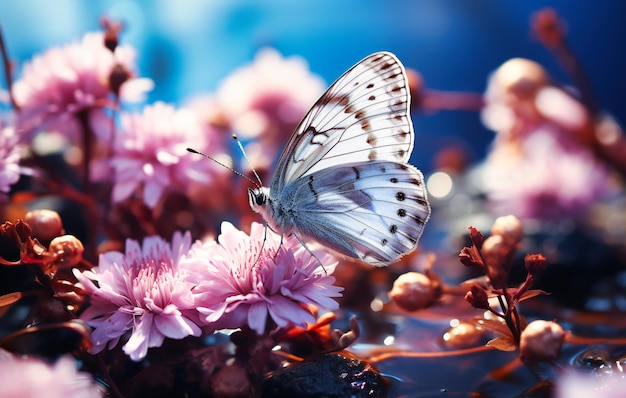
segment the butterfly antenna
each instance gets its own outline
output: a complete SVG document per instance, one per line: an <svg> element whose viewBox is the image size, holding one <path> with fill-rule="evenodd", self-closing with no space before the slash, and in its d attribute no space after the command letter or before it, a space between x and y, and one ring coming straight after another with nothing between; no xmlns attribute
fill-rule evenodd
<svg viewBox="0 0 626 398"><path fill-rule="evenodd" d="M262 182L261 179L258 174L254 168L245 151L241 142L236 135L237 134L233 134L232 137L234 139L238 146L243 156L247 162L253 174L259 183L254 185L260 188L262 186Z"/></svg>
<svg viewBox="0 0 626 398"><path fill-rule="evenodd" d="M190 148L186 148L187 151L191 153L197 154L203 156L208 159L213 161L219 165L227 169L250 182L253 186L260 187L259 184L247 176L242 173L223 163L214 158L194 149ZM258 180L258 176L255 171L254 173Z"/></svg>

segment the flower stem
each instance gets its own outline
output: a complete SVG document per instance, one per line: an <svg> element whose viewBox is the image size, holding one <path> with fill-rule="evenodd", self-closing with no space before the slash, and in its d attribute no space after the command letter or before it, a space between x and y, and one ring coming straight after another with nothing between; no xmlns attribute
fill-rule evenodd
<svg viewBox="0 0 626 398"><path fill-rule="evenodd" d="M94 188L90 178L90 168L92 157L94 133L89 122L89 109L83 109L76 114L77 118L80 124L82 132L83 156L83 189L86 196L93 197ZM92 227L88 234L88 252L91 256L88 258L95 258L98 229L99 223L91 223ZM86 210L88 214L88 219L94 220L98 219L96 201L92 201L86 205Z"/></svg>
<svg viewBox="0 0 626 398"><path fill-rule="evenodd" d="M0 27L0 52L2 57L2 61L4 70L4 75L9 95L9 100L12 106L15 111L19 111L19 105L17 104L13 95L12 84L12 71L13 69L11 61L10 61L3 34L1 26Z"/></svg>

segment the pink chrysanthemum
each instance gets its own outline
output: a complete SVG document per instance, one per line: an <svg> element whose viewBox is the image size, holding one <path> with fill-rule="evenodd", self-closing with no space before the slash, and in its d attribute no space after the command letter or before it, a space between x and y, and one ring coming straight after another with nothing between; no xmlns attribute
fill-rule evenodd
<svg viewBox="0 0 626 398"><path fill-rule="evenodd" d="M191 237L188 232L184 235L176 232L171 245L159 237L153 236L145 239L142 246L134 240L126 240L126 253L116 252L108 252L100 255L99 266L90 271L80 272L74 269L74 274L91 299L90 305L80 317L95 329L92 333L93 353L100 352L106 345L110 349L117 345L122 335L131 330L131 337L123 347L124 352L137 362L146 356L148 348L161 346L165 338L181 339L190 335L199 336L201 332L198 326L192 320L195 314L191 285L185 281L183 273L179 272L179 262L188 251L191 245Z"/></svg>
<svg viewBox="0 0 626 398"><path fill-rule="evenodd" d="M90 123L95 124L102 119L103 107L109 105L112 91L109 86L109 77L115 65L120 65L130 73L134 70L135 51L129 46L118 46L113 53L105 47L103 32L86 33L81 42L69 44L63 47L53 48L38 56L24 66L23 77L13 85L13 93L16 101L20 108L16 127L23 141L28 141L39 131L56 131L62 133L71 140L75 140L80 127L76 114L83 110L87 110ZM152 82L148 79L131 78L121 85L120 99L124 101L133 101L140 100L146 92L152 88Z"/></svg>
<svg viewBox="0 0 626 398"><path fill-rule="evenodd" d="M325 83L321 78L311 73L305 61L298 57L283 58L275 49L265 48L259 51L253 63L236 70L223 81L216 94L216 98L225 115L230 122L235 132L243 138L260 138L264 141L256 146L252 144L247 149L248 154L254 161L256 168L261 164L271 164L277 151L287 139L305 114L319 97L325 88Z"/></svg>
<svg viewBox="0 0 626 398"><path fill-rule="evenodd" d="M214 154L222 148L216 137L207 134L195 113L186 109L175 110L172 106L159 102L145 108L142 114L122 114L122 126L115 138L112 158L108 160L107 167L113 170L114 187L112 194L114 203L125 200L138 190L142 188L142 197L147 206L154 208L165 191L184 191L194 184L209 184L215 178L224 174L227 170L200 156L187 152L186 148L190 147L209 154ZM102 173L92 176L96 179L111 178L110 174Z"/></svg>
<svg viewBox="0 0 626 398"><path fill-rule="evenodd" d="M101 397L102 393L94 382L93 378L89 374L77 371L73 358L67 357L60 358L54 365L49 365L41 360L33 359L21 359L13 357L0 359L0 396L7 398L33 398L37 397L58 398L88 398Z"/></svg>
<svg viewBox="0 0 626 398"><path fill-rule="evenodd" d="M237 328L247 326L258 334L265 333L269 315L277 326L297 325L302 326L316 321L308 305L312 305L329 310L338 309L338 303L331 298L340 296L341 288L332 285L336 279L328 274L333 271L336 264L330 255L321 251L314 252L324 266L326 273L318 261L293 237L286 237L281 245L279 236L257 223L252 224L250 236L238 230L230 223L224 221L217 241L196 242L185 260L180 265L189 271L187 280L196 285L194 292L197 307L206 325L212 329Z"/></svg>
<svg viewBox="0 0 626 398"><path fill-rule="evenodd" d="M19 166L21 155L20 156L21 148L18 144L18 137L13 128L9 127L0 129L0 192L9 192L10 186L19 180L20 174L25 170Z"/></svg>

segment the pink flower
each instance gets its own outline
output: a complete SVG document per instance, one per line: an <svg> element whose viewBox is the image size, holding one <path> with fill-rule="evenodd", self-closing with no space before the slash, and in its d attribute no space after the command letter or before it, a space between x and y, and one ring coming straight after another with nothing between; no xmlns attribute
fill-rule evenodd
<svg viewBox="0 0 626 398"><path fill-rule="evenodd" d="M521 154L512 153L505 148L496 146L488 156L484 167L484 184L495 213L512 213L520 217L531 217L552 219L565 216L573 217L584 214L584 210L606 194L610 186L607 168L595 158L591 151L572 142L565 132L547 124L538 127L533 131L527 131L520 145Z"/></svg>
<svg viewBox="0 0 626 398"><path fill-rule="evenodd" d="M74 274L91 299L90 305L80 317L96 330L92 331L93 353L100 352L106 345L110 349L117 345L122 335L131 330L131 337L123 347L124 352L137 362L145 357L149 347L159 347L166 338L181 339L190 335L199 336L201 331L192 319L195 313L191 285L184 281L184 274L179 271L179 262L188 251L191 244L191 236L189 232L184 235L176 232L171 245L159 237L152 236L145 239L141 247L137 241L128 239L126 243L126 252L108 252L100 255L99 266L90 271L80 272L74 269Z"/></svg>
<svg viewBox="0 0 626 398"><path fill-rule="evenodd" d="M0 192L9 192L10 186L19 180L20 174L27 170L20 167L19 163L21 158L21 148L18 144L18 137L13 128L9 127L5 127L0 130Z"/></svg>
<svg viewBox="0 0 626 398"><path fill-rule="evenodd" d="M586 209L609 191L609 174L605 165L594 156L593 149L585 145L583 137L587 134L591 117L588 111L576 98L552 84L547 72L538 64L532 61L517 58L505 62L491 76L485 97L486 106L482 114L484 124L498 133L484 166L484 188L492 204L494 213L511 213L521 217L542 218L574 217L583 214Z"/></svg>
<svg viewBox="0 0 626 398"><path fill-rule="evenodd" d="M199 183L206 185L213 182L214 178L229 172L213 162L198 155L187 152L185 148L190 147L212 155L223 147L215 135L207 134L195 113L185 109L176 110L171 106L157 101L153 106L146 106L141 114L123 114L121 120L122 126L115 138L113 146L113 155L99 172L91 176L95 179L110 178L107 167L113 170L114 186L112 196L113 202L121 202L129 197L141 187L143 200L149 208L154 208L165 191L186 191L191 185Z"/></svg>
<svg viewBox="0 0 626 398"><path fill-rule="evenodd" d="M87 33L79 43L72 43L63 47L53 48L38 56L24 66L23 77L13 85L13 94L20 108L17 124L17 130L23 141L29 141L38 131L56 131L62 133L71 141L76 139L81 127L76 113L87 110L88 121L93 124L98 123L104 115L103 108L110 104L111 90L108 84L110 75L115 65L120 65L130 73L134 70L134 50L127 46L118 46L113 53L105 47L103 32ZM147 79L131 79L122 84L120 92L120 100L133 101L142 99L144 93L152 88L152 82Z"/></svg>
<svg viewBox="0 0 626 398"><path fill-rule="evenodd" d="M570 370L561 373L556 381L556 386L554 396L557 398L585 398L589 397L618 398L624 397L624 391L626 391L626 379L622 376L623 372L618 370L619 365L611 371L603 374L604 369L598 369L595 373Z"/></svg>
<svg viewBox="0 0 626 398"><path fill-rule="evenodd" d="M250 144L247 150L250 159L264 158L254 162L256 168L261 164L271 164L278 150L286 141L301 119L323 92L325 85L322 79L311 73L305 61L297 57L284 58L274 49L266 48L259 51L253 63L236 70L223 81L216 94L216 99L229 120L234 131L242 138L260 138L264 141L258 145Z"/></svg>
<svg viewBox="0 0 626 398"><path fill-rule="evenodd" d="M0 396L6 398L36 398L40 397L55 398L84 398L101 397L102 393L94 382L92 377L88 373L78 372L74 361L71 357L64 357L60 359L52 366L40 360L34 359L20 359L12 356L0 359Z"/></svg>
<svg viewBox="0 0 626 398"><path fill-rule="evenodd" d="M303 326L316 321L308 305L312 305L333 311L339 307L333 297L339 297L342 288L331 285L336 279L329 275L337 264L330 255L322 251L313 252L326 269L326 273L316 258L292 236L285 236L281 246L280 237L257 222L252 224L250 236L238 230L231 223L223 222L221 234L216 241L196 242L181 266L190 271L187 280L195 285L194 292L196 304L205 324L214 329L248 327L258 334L263 334L268 324L268 315L279 328L289 325Z"/></svg>

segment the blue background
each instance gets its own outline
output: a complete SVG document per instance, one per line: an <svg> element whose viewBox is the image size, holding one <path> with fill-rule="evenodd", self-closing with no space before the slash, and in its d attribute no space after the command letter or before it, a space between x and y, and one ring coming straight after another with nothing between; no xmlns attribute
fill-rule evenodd
<svg viewBox="0 0 626 398"><path fill-rule="evenodd" d="M11 57L20 64L48 47L79 39L85 32L98 29L101 14L123 20L126 26L121 40L138 48L140 74L155 80L156 86L148 100L181 103L191 95L214 90L222 79L234 69L249 62L260 47L271 45L285 55L300 55L306 58L312 71L330 83L355 62L374 51L387 50L396 53L406 66L416 69L422 74L428 87L440 90L483 92L488 74L510 57L524 57L539 61L559 81L568 84L568 79L552 55L530 36L529 20L532 13L544 7L553 7L567 23L569 42L582 61L594 88L599 105L622 122L626 117L626 107L623 100L626 87L626 63L623 44L626 37L626 1L612 1L451 0L387 1L361 0L268 1L230 0L215 1L183 0L132 1L28 0L17 1L0 0L0 20ZM494 134L483 128L476 112L440 112L436 114L413 115L418 137L413 162L426 171L432 168L432 154L449 143L460 143L468 148L474 161L481 158Z"/></svg>

